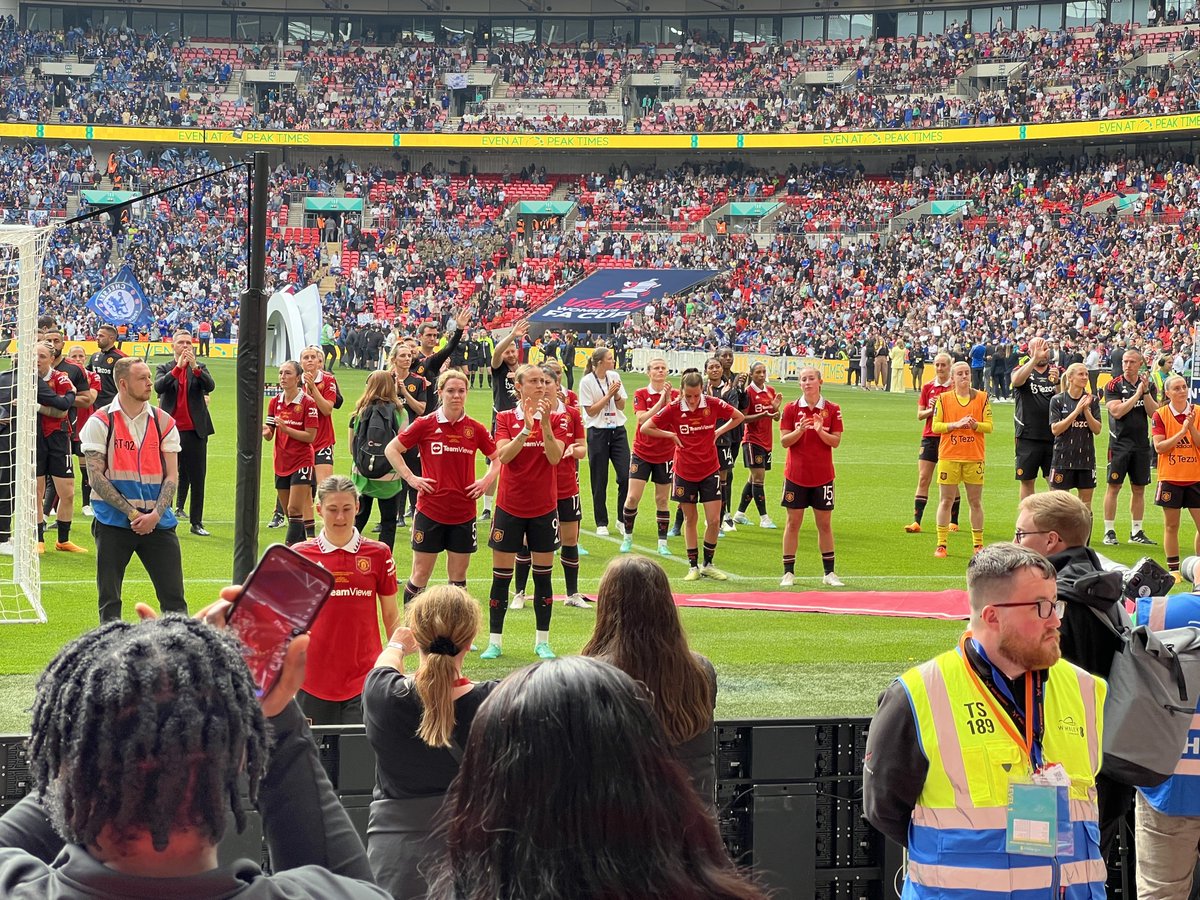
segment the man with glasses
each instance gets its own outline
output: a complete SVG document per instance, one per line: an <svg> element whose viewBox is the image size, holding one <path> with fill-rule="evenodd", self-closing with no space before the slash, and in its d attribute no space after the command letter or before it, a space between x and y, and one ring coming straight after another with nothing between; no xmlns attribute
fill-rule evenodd
<svg viewBox="0 0 1200 900"><path fill-rule="evenodd" d="M864 763L864 813L873 826L908 849L905 898L1007 897L1028 893L1103 896L1107 872L1098 844L1095 779L1099 769L1105 683L1061 659L1058 634L1064 603L1057 599L1054 568L1042 555L1014 543L985 546L966 566L971 621L958 646L905 673L885 690L869 730ZM1010 786L1021 785L1021 806L1010 806Z"/></svg>
<svg viewBox="0 0 1200 900"><path fill-rule="evenodd" d="M1074 587L1085 576L1111 568L1086 544L1091 534L1093 523L1090 510L1079 498L1064 491L1052 491L1029 496L1019 504L1014 542L1047 557L1055 569L1059 598L1067 600L1060 627L1060 648L1063 658L1099 678L1108 679L1114 655L1122 649L1122 642L1113 631L1129 627L1128 621L1123 621L1115 596L1107 602L1100 601L1091 590L1085 599ZM1133 789L1100 773L1097 783L1102 852L1105 858L1133 801ZM1100 617L1106 617L1114 624L1111 629Z"/></svg>

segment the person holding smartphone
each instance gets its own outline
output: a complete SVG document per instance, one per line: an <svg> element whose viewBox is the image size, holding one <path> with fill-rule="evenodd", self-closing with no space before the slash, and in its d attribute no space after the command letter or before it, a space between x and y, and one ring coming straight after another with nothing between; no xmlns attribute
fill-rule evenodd
<svg viewBox="0 0 1200 900"><path fill-rule="evenodd" d="M265 441L275 441L273 467L278 498L287 513L288 526L285 542L289 547L315 535L315 520L313 512L314 454L313 448L319 425L319 411L317 405L300 387L301 369L299 362L287 361L279 367L280 393L270 400L262 435Z"/></svg>
<svg viewBox="0 0 1200 900"><path fill-rule="evenodd" d="M469 382L467 374L451 368L438 378L439 409L415 420L384 448L386 457L401 479L413 488L417 497L411 540L413 555L412 570L403 591L406 605L428 585L438 556L445 551L448 581L465 589L470 556L477 550L476 502L494 483L500 471L496 444L486 426L465 414ZM476 479L476 461L478 454L490 461L485 476ZM415 471L411 466L412 454L419 454L419 468Z"/></svg>
<svg viewBox="0 0 1200 900"><path fill-rule="evenodd" d="M406 609L407 626L396 628L365 681L363 699L366 735L376 755L376 787L367 825L367 854L377 883L401 900L422 900L428 895L423 863L439 858L446 846L437 829L439 810L450 784L457 773L474 716L499 681L474 682L462 672L465 661L480 626L480 604L463 589L454 585L437 585L422 591ZM419 654L416 670L407 674L404 657Z"/></svg>
<svg viewBox="0 0 1200 900"><path fill-rule="evenodd" d="M534 652L541 659L556 658L548 642L551 615L553 556L558 532L556 467L564 455L565 443L556 435L555 398L551 380L537 367L522 365L515 374L520 406L497 414L495 438L502 466L497 493L497 505L489 542L493 552L493 577L490 595L489 641L480 658L495 659L502 655L503 629L516 554L527 545L532 557L536 627Z"/></svg>
<svg viewBox="0 0 1200 900"><path fill-rule="evenodd" d="M389 895L374 884L363 847L322 766L311 733L293 699L304 678L308 636L300 635L289 643L275 687L260 697L237 640L224 629L226 615L241 589L232 585L194 618L173 615L159 620L148 606L138 603L139 622L114 621L81 636L60 650L39 681L31 715L30 761L31 793L0 817L0 897L186 897L203 900L240 896L330 900L388 900ZM219 861L218 848L231 817L240 831L246 823L246 795L261 814L275 874L262 872L259 858ZM144 368L145 393L152 391L150 369Z"/></svg>
<svg viewBox="0 0 1200 900"><path fill-rule="evenodd" d="M318 537L295 545L294 551L334 574L336 585L328 603L309 630L311 636L305 682L296 699L312 724L329 725L358 724L363 721L362 697L363 683L382 647L380 620L385 634L391 634L401 623L397 601L398 585L392 552L385 543L364 538L354 526L358 505L358 491L347 476L333 475L320 482L317 489L317 509L324 525Z"/></svg>

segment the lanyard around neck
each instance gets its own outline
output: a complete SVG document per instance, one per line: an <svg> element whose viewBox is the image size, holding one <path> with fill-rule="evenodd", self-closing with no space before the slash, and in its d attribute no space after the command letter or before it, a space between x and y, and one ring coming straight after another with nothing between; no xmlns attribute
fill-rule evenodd
<svg viewBox="0 0 1200 900"><path fill-rule="evenodd" d="M980 693L1001 727L1021 749L1032 767L1035 753L1035 720L1038 716L1034 704L1034 673L1027 672L1025 678L1025 736L1021 735L1010 717L997 705L992 691L982 680L971 664L967 654L967 642L971 636L969 631L964 633L960 641L960 655L969 677ZM1040 756L1040 749L1036 755Z"/></svg>

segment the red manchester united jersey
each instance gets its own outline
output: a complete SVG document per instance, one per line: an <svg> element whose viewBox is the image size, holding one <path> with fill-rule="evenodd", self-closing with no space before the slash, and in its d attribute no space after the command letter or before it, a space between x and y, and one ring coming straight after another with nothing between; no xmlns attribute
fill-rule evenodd
<svg viewBox="0 0 1200 900"><path fill-rule="evenodd" d="M770 451L773 446L773 420L770 416L777 393L773 387L766 385L760 390L751 382L746 385L743 412L747 415L767 414L762 417L746 424L743 439L743 443L757 446Z"/></svg>
<svg viewBox="0 0 1200 900"><path fill-rule="evenodd" d="M75 390L73 382L67 374L59 370L52 369L41 379L56 395L61 397ZM42 435L47 437L56 432L69 430L69 424L68 417L57 418L39 413L38 418Z"/></svg>
<svg viewBox="0 0 1200 900"><path fill-rule="evenodd" d="M669 439L644 437L639 426L635 438L632 453L647 463L664 463L673 459L675 451L675 443ZM657 392L648 386L637 390L634 395L634 413L646 412L654 408L658 401L661 392ZM680 391L672 389L668 403L678 399Z"/></svg>
<svg viewBox="0 0 1200 900"><path fill-rule="evenodd" d="M399 437L400 443L406 448L419 450L423 477L435 481L435 491L431 493L418 493L417 510L437 522L448 525L455 525L475 520L478 502L466 495L467 488L476 480L476 453L489 458L496 452L496 445L486 426L466 415L451 423L440 408L435 412L419 417L403 430Z"/></svg>
<svg viewBox="0 0 1200 900"><path fill-rule="evenodd" d="M695 409L686 409L686 401L682 398L668 405L653 417L652 422L655 427L678 435L683 444L682 448L677 448L674 459L674 472L682 479L692 482L699 482L719 471L715 432L720 426L720 422L732 418L734 411L732 406L717 397L702 395Z"/></svg>
<svg viewBox="0 0 1200 900"><path fill-rule="evenodd" d="M918 403L919 410L923 411L936 405L937 399L942 393L952 389L952 383L940 384L930 382L923 385L920 392ZM933 415L924 420L923 438L938 437L932 430Z"/></svg>
<svg viewBox="0 0 1200 900"><path fill-rule="evenodd" d="M336 441L332 415L322 415L318 409L318 430L313 446L314 452L319 452L335 445ZM327 372L322 371L317 373L315 382L317 390L325 401L335 404L338 394L337 382L334 377Z"/></svg>
<svg viewBox="0 0 1200 900"><path fill-rule="evenodd" d="M550 513L557 508L557 466L551 464L546 456L541 421L534 421L522 448L514 459L502 467L496 501L498 507L517 517L532 518ZM495 431L495 440L514 439L526 423L519 408L498 413ZM562 429L552 421L552 431L557 435Z"/></svg>
<svg viewBox="0 0 1200 900"><path fill-rule="evenodd" d="M568 458L565 453L577 440L585 439L586 434L579 408L560 404L554 423L554 435L564 443L564 456L558 465L556 474L558 490L557 495L559 499L570 498L579 493L578 469L579 461L574 458Z"/></svg>
<svg viewBox="0 0 1200 900"><path fill-rule="evenodd" d="M268 415L274 417L276 422L274 457L274 471L277 476L291 475L299 469L314 466L314 444L302 442L287 435L277 426L284 425L302 431L319 427L319 412L314 402L302 392L298 392L295 399L290 403L285 401L282 394L272 398L268 408Z"/></svg>
<svg viewBox="0 0 1200 900"><path fill-rule="evenodd" d="M318 537L295 545L292 549L331 572L335 579L334 587L312 628L303 690L317 697L329 701L345 701L361 693L364 680L382 649L380 622L377 607L377 597L396 597L398 586L392 553L385 544L363 538L355 531L350 543L341 549L330 545L323 530Z"/></svg>
<svg viewBox="0 0 1200 900"><path fill-rule="evenodd" d="M785 478L795 484L804 487L818 487L834 480L834 470L831 447L825 443L815 431L806 428L798 441L789 447L785 467ZM781 422L781 432L785 434L795 430L804 419L820 418L825 429L831 433L841 433L844 429L839 407L822 397L815 406L808 406L803 397L783 407Z"/></svg>

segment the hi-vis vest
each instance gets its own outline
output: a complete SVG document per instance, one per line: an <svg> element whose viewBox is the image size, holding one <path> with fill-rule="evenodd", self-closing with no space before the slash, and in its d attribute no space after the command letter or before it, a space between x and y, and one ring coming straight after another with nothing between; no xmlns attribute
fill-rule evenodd
<svg viewBox="0 0 1200 900"><path fill-rule="evenodd" d="M1158 454L1158 468L1159 480L1176 484L1188 484L1200 482L1200 450L1192 442L1190 436L1185 436L1170 452ZM1180 423L1167 403L1155 412L1155 416L1163 426L1166 438L1172 438L1186 427L1186 423ZM1199 411L1193 415L1200 415Z"/></svg>
<svg viewBox="0 0 1200 900"><path fill-rule="evenodd" d="M1055 859L1006 853L1006 831L1009 773L1028 774L1029 759L1003 728L966 670L966 662L957 648L905 673L900 679L910 697L923 751L930 768L909 825L909 861L902 900L952 900L974 898L1101 900L1105 897L1106 865L1100 854L1095 777L1100 768L1104 682L1062 660L1049 669L1045 690L1043 751L1046 762L1062 764L1070 778L1070 811L1074 837L1074 854Z"/></svg>
<svg viewBox="0 0 1200 900"><path fill-rule="evenodd" d="M170 415L155 407L148 406L151 416L140 445L131 433L125 415L111 415L108 409L99 410L92 414L106 426L108 435L106 446L106 477L135 509L145 512L153 511L158 500L165 471L165 461L161 446L161 438L176 426ZM130 528L130 520L125 514L93 494L92 505L95 517L101 523L117 527ZM177 521L169 504L161 516L157 529L175 528Z"/></svg>
<svg viewBox="0 0 1200 900"><path fill-rule="evenodd" d="M1200 816L1200 706L1193 717L1187 741L1173 775L1156 787L1138 789L1153 808L1164 815L1179 816ZM1148 602L1139 599L1135 625L1146 625L1155 631L1193 626L1200 620L1200 596L1188 593L1154 598Z"/></svg>
<svg viewBox="0 0 1200 900"><path fill-rule="evenodd" d="M986 433L980 431L957 429L939 435L939 458L951 461L983 462L985 458ZM980 423L988 420L988 395L983 391L972 390L970 399L964 404L952 387L938 396L936 402L940 408L942 422L952 422L968 415Z"/></svg>

